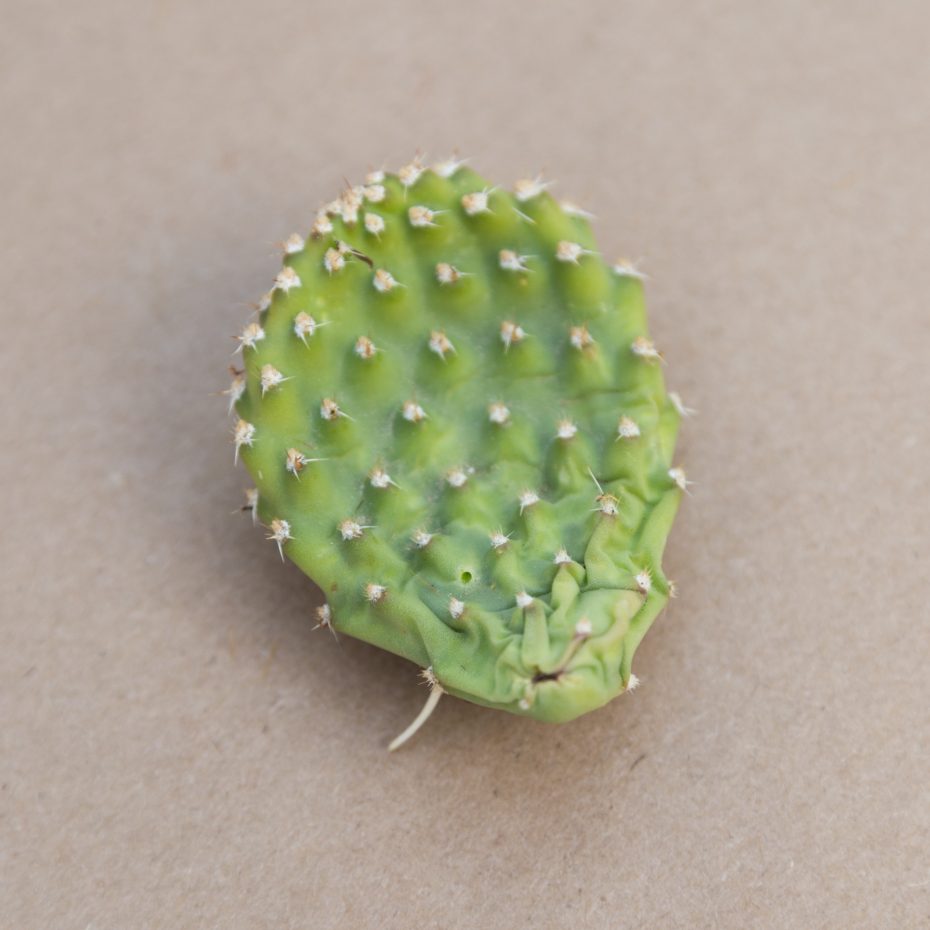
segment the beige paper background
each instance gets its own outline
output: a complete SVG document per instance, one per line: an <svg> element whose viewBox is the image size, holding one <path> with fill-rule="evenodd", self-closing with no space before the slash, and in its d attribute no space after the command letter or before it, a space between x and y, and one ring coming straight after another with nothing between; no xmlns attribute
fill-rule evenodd
<svg viewBox="0 0 930 930"><path fill-rule="evenodd" d="M930 15L920 2L470 3L4 2L0 35L0 347L3 357L0 709L0 925L13 928L466 928L914 928L930 926L930 634L927 605L930 474ZM653 331L668 359L669 380L700 413L682 434L681 459L697 483L674 531L666 562L681 591L637 655L642 690L568 726L550 728L446 699L413 745L392 757L383 750L425 699L409 664L311 628L314 587L237 514L245 473L234 471L221 390L234 334L279 264L275 245L369 165L400 165L419 146L435 157L457 146L489 177L504 182L544 167L562 193L595 211L605 252L645 257Z"/></svg>

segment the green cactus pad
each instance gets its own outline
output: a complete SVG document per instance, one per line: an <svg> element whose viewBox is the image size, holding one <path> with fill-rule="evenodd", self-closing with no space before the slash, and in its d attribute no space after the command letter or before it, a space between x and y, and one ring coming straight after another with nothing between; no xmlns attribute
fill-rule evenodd
<svg viewBox="0 0 930 930"><path fill-rule="evenodd" d="M555 201L540 181L522 181L508 194L456 161L427 170L416 161L394 175L377 172L320 212L307 239L295 234L285 245L284 269L241 338L244 367L229 390L236 410L235 447L257 486L250 499L273 542L325 592L322 622L431 669L430 680L446 692L476 703L550 721L565 721L598 707L636 683L630 669L635 649L671 593L660 560L686 478L671 462L682 406L664 387L660 357L648 339L642 282L632 267L602 261L584 213Z"/></svg>

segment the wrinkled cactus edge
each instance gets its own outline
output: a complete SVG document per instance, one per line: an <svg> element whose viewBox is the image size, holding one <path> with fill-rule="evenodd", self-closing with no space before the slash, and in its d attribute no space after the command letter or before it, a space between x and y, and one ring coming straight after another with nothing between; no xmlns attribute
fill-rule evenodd
<svg viewBox="0 0 930 930"><path fill-rule="evenodd" d="M454 159L427 169L417 160L394 174L375 172L319 212L308 236L292 235L284 245L284 266L238 340L244 361L229 390L236 455L254 478L247 504L279 549L321 587L328 602L317 610L319 623L391 651L421 666L436 695L445 692L478 704L550 721L566 721L597 708L637 683L630 666L638 644L673 592L661 566L665 542L687 480L671 457L684 406L664 387L661 357L648 337L641 276L628 262L610 266L599 256L585 212L553 199L542 179L519 181L511 193L491 185Z"/></svg>

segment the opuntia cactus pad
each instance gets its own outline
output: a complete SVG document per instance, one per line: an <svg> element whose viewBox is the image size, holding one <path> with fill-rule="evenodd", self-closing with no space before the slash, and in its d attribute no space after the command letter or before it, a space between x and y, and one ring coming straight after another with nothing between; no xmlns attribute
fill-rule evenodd
<svg viewBox="0 0 930 930"><path fill-rule="evenodd" d="M295 234L284 244L284 267L239 338L243 361L230 389L235 451L255 480L247 502L277 548L319 585L326 597L318 622L396 653L423 667L434 691L546 721L569 721L634 686L633 652L672 592L660 561L686 479L672 459L676 434L685 407L663 385L662 358L648 336L641 276L630 264L604 262L583 211L555 200L541 179L519 181L509 193L455 160L427 168L417 159L394 174L376 172L320 211L306 236Z"/></svg>

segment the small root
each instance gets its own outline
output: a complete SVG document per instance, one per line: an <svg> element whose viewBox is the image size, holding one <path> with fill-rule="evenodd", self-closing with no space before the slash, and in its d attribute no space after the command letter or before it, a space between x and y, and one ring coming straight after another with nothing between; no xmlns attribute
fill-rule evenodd
<svg viewBox="0 0 930 930"><path fill-rule="evenodd" d="M397 737L389 744L388 751L393 752L410 740L429 718L435 709L444 691L430 667L425 670L422 674L424 678L430 685L431 689L430 694L424 706L413 722Z"/></svg>

